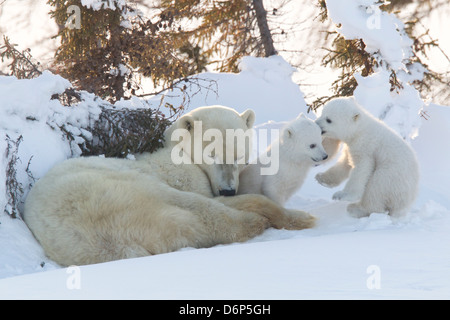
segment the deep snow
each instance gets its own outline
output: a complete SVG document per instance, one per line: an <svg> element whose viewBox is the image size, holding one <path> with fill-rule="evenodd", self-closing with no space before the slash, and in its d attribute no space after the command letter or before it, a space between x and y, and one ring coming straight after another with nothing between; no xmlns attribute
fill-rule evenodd
<svg viewBox="0 0 450 320"><path fill-rule="evenodd" d="M407 84L400 94L390 92L386 79L387 71L382 68L366 79L356 75L358 86L355 95L358 101L377 117L384 115L387 123L410 141L419 159L421 171L420 191L416 203L405 218L395 221L383 214L373 214L368 218L354 219L345 212L346 203L331 201L331 195L342 186L329 190L314 181L314 174L325 170L333 162L312 169L302 187L287 203L288 207L305 210L318 217L317 226L309 230L293 231L268 229L261 235L245 243L218 246L205 249L186 249L167 254L72 268L61 268L46 258L41 248L22 221L0 213L0 299L68 299L72 298L151 299L379 299L450 299L450 152L450 107L429 104L422 110L423 118L417 114L424 105L414 89ZM51 94L60 92L70 85L67 81L48 72L37 79L19 81L11 77L0 77L0 150L6 150L5 133L14 140L23 135L19 150L18 177L26 189L30 182L25 170L31 157L30 168L35 178L41 177L51 166L69 157L78 155L77 143L90 135L82 130L97 114L100 101L89 95L84 96L86 101L69 111L51 98ZM248 57L242 61L240 74L205 73L198 76L213 90L192 86L191 108L204 105L221 104L232 107L241 112L248 108L256 110L256 128L278 128L307 109L303 93L291 79L293 69L281 58L258 59ZM409 55L407 39L395 32L402 32L402 25L391 15L378 15L373 0L346 1L348 10L340 10L336 0L327 0L333 21L342 25L339 31L347 37L363 37L368 43L368 50L380 49L381 58L401 70L404 58ZM74 143L66 140L57 126L67 122L75 139ZM138 99L116 103L118 107L134 107L147 105ZM0 181L4 181L7 158L0 154ZM364 27L365 22L380 23L389 33ZM6 206L5 185L0 185L0 209ZM166 97L175 107L181 100L176 91ZM149 100L155 106L159 105L159 97ZM99 1L87 0L83 3L95 3Z"/></svg>
<svg viewBox="0 0 450 320"><path fill-rule="evenodd" d="M403 219L395 221L383 214L373 214L367 218L356 219L349 216L345 209L346 203L331 201L331 195L336 189L328 189L315 182L314 175L324 170L326 166L312 168L305 183L288 203L288 207L307 210L319 218L316 228L301 231L269 230L246 243L216 246L208 249L184 249L173 253L68 269L62 268L48 260L22 221L0 214L0 287L0 299L27 298L63 299L67 298L172 299L259 299L368 298L407 299L450 298L450 169L448 162L450 146L446 141L450 136L450 108L430 104L426 109L430 120L422 120L419 136L411 142L419 158L422 176L419 196L411 212ZM257 128L273 128L282 126L281 122L271 122L271 108L280 117L284 114L290 114L284 119L289 120L301 111L306 112L299 89L296 96L289 85L289 73L285 72L276 83L267 82L262 88L264 73L253 74L243 73L232 76L239 81L228 82L229 74L214 76L219 85L226 92L233 92L233 85L243 86L267 96L285 90L292 96L291 104L272 106L272 101L253 106L257 115ZM33 147L39 157L38 146L45 143L47 127L33 127ZM36 125L36 121L23 121L24 128ZM36 168L46 164L45 157L35 163ZM249 59L249 69L262 62L255 58L256 65ZM44 91L34 93L39 97L50 94ZM47 77L36 81L49 82L51 77ZM292 110L293 104L299 104L298 110ZM79 282L70 282L79 275ZM236 95L235 104L239 103L240 97ZM24 154L27 145L24 138ZM260 77L258 81L251 77ZM57 76L54 81L61 81Z"/></svg>

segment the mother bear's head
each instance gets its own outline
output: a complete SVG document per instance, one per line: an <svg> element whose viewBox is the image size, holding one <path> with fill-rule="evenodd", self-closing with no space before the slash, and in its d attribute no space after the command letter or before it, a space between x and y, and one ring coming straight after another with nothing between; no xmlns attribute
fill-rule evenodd
<svg viewBox="0 0 450 320"><path fill-rule="evenodd" d="M239 184L239 173L248 161L252 147L253 126L255 119L255 113L249 109L240 114L233 109L222 106L208 106L195 109L179 118L166 130L165 135L166 146L173 146L171 157L173 162L177 164L189 164L198 165L208 177L211 184L212 191L215 196L231 196L236 194Z"/></svg>

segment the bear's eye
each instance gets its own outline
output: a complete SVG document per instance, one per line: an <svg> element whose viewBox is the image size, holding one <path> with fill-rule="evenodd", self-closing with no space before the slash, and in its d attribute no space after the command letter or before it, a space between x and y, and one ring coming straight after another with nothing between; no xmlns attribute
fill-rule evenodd
<svg viewBox="0 0 450 320"><path fill-rule="evenodd" d="M330 124L332 123L332 120L328 118L326 118L326 122Z"/></svg>
<svg viewBox="0 0 450 320"><path fill-rule="evenodd" d="M316 144L311 144L310 147L312 149L314 149L316 146Z"/></svg>

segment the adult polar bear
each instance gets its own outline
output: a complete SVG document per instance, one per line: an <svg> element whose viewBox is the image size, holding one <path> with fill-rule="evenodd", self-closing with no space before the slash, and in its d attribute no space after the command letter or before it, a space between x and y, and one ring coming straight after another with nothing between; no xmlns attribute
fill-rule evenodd
<svg viewBox="0 0 450 320"><path fill-rule="evenodd" d="M174 164L171 157L173 145L169 143L153 154L144 154L133 160L92 157L67 160L56 166L34 185L26 200L24 214L25 221L41 244L49 258L62 265L82 265L169 252L185 247L208 247L218 244L244 241L261 233L268 227L301 229L313 226L314 218L303 212L284 209L267 198L259 195L246 195L231 197L214 197L213 189L228 188L238 188L237 182L231 178L239 175L239 167L235 164ZM166 133L170 134L176 129L195 130L195 126L201 123L203 132L211 128L219 129L224 135L227 129L250 129L254 121L254 113L250 110L240 114L229 108L217 106L198 108L178 119ZM249 148L242 149L233 144L230 148L237 152L235 156L248 158ZM170 136L165 139L170 142Z"/></svg>
<svg viewBox="0 0 450 320"><path fill-rule="evenodd" d="M390 216L397 217L403 215L415 199L418 190L419 170L415 154L411 147L397 134L383 123L375 118L358 105L354 97L334 99L325 105L321 115L315 122L321 127L323 136L343 141L346 145L343 155L336 165L325 172L317 175L316 179L323 185L331 187L339 185L342 181L349 177L344 189L335 193L332 198L337 200L358 201L350 204L347 209L351 215L358 217L367 216L374 212L389 212Z"/></svg>

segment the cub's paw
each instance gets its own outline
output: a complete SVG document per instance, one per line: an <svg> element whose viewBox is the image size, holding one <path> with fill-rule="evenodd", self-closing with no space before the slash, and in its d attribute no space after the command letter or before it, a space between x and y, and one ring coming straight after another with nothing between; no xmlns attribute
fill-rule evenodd
<svg viewBox="0 0 450 320"><path fill-rule="evenodd" d="M317 174L316 174L315 178L318 183L326 187L331 188L336 186L340 184L330 175L325 173L319 173Z"/></svg>
<svg viewBox="0 0 450 320"><path fill-rule="evenodd" d="M339 191L335 193L334 194L332 198L333 200L350 201L355 201L359 200L359 197L357 195L353 194L343 191Z"/></svg>
<svg viewBox="0 0 450 320"><path fill-rule="evenodd" d="M349 214L351 216L355 218L368 217L370 214L371 213L367 211L359 204L361 203L352 203L347 206L347 211Z"/></svg>

